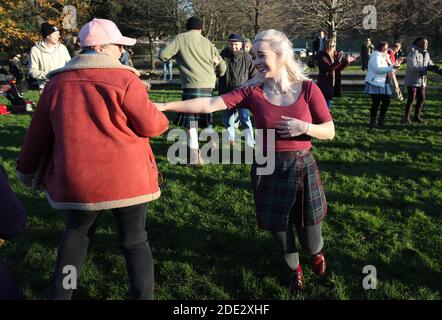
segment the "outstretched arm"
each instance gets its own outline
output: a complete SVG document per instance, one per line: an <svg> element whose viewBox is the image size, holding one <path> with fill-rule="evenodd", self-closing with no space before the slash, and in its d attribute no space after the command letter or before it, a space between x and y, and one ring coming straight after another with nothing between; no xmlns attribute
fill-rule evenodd
<svg viewBox="0 0 442 320"><path fill-rule="evenodd" d="M227 109L226 105L221 97L214 97L210 98L207 97L203 98L198 98L182 101L171 102L165 103L155 103L160 111L171 111L181 113L202 113L204 114Z"/></svg>

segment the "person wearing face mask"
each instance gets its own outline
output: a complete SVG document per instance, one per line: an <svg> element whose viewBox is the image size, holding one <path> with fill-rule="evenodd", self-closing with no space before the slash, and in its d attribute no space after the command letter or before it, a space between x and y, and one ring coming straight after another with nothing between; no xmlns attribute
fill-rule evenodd
<svg viewBox="0 0 442 320"><path fill-rule="evenodd" d="M365 79L365 92L371 96L372 102L370 113L370 121L369 126L373 129L376 125L376 117L380 106L380 114L378 122L378 128L385 128L386 114L390 104L390 98L392 91L389 79L390 73L400 68L401 59L398 59L395 64L392 63L387 53L388 47L388 42L382 41L377 43L368 63L368 70Z"/></svg>
<svg viewBox="0 0 442 320"><path fill-rule="evenodd" d="M170 102L156 105L162 111L197 113L206 113L241 107L248 108L254 116L256 127L267 132L262 142L258 139L258 148L275 160L275 168L269 172L262 172L262 165L255 162L252 166L251 176L257 223L259 228L269 231L275 239L290 272L289 288L291 292L303 289L303 273L296 244L294 230L296 230L302 247L311 257L310 261L314 274L323 275L326 270L326 262L323 252L322 222L327 214L327 204L319 170L312 152L312 138L321 139L333 139L335 133L334 124L325 100L318 86L304 75L294 57L292 44L285 34L276 30L266 30L257 34L253 43L253 49L255 56L254 64L257 71L256 76L244 85L218 97L210 98L199 98L186 101ZM266 137L274 132L275 141Z"/></svg>
<svg viewBox="0 0 442 320"><path fill-rule="evenodd" d="M47 21L41 24L40 32L42 39L41 41L37 43L31 48L30 55L30 76L38 80L39 92L41 94L44 88L45 84L49 81L47 77L48 73L56 69L63 67L71 58L67 48L59 42L60 38L60 33L57 27L50 24Z"/></svg>
<svg viewBox="0 0 442 320"><path fill-rule="evenodd" d="M242 85L254 76L255 69L254 68L251 55L242 49L242 40L240 34L233 33L228 36L228 45L220 54L226 63L227 69L225 74L219 78L219 94L223 94L231 91ZM234 110L225 110L223 113L223 122L229 133L228 141L231 146L235 145L235 123L237 118L244 130L245 141L247 146L253 148L255 143L254 139L253 128L248 109L244 108L238 108Z"/></svg>
<svg viewBox="0 0 442 320"><path fill-rule="evenodd" d="M17 163L17 176L26 186L31 184L37 171L43 171L42 185L51 208L67 211L67 225L60 241L50 296L51 299L70 299L74 289L63 285L65 274L64 268L69 265L74 267L78 275L86 258L89 240L97 220L104 210L110 210L117 223L120 243L126 262L133 299L152 299L154 284L153 260L145 228L148 203L159 198L161 193L158 184L158 171L153 153L148 140L165 132L168 126L168 120L149 100L145 86L139 78L140 73L132 67L123 65L119 61L124 45L131 46L136 43L136 39L124 37L112 20L94 19L81 28L79 35L82 52L71 60L63 67L48 74L49 81L46 85L30 124ZM44 158L48 159L46 165L39 165Z"/></svg>

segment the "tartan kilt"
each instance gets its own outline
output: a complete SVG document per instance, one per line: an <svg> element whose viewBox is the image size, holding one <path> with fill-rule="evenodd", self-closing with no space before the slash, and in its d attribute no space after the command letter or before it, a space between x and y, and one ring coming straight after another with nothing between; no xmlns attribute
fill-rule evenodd
<svg viewBox="0 0 442 320"><path fill-rule="evenodd" d="M303 227L305 225L316 225L322 222L327 212L327 204L322 183L317 165L313 155L310 151L275 152L275 171L270 175L257 175L256 169L260 167L256 162L252 165L251 174L251 178L256 210L256 216L258 227L265 230L276 231L286 231L289 224L294 223Z"/></svg>
<svg viewBox="0 0 442 320"><path fill-rule="evenodd" d="M187 128L188 129L195 126L191 126L191 122L197 122L199 128L206 128L213 123L213 113L205 114L177 113L174 123L175 125ZM182 100L188 100L201 97L212 97L213 93L213 89L209 88L187 88L183 89Z"/></svg>

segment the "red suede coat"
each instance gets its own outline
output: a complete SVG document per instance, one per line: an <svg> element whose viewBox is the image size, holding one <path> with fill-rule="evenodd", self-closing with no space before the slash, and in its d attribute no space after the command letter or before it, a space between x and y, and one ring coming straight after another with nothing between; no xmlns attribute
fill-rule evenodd
<svg viewBox="0 0 442 320"><path fill-rule="evenodd" d="M25 138L17 164L18 177L35 173L47 149L51 149L42 183L51 206L56 209L99 210L130 206L154 200L160 196L157 167L149 142L149 137L158 136L167 129L168 121L164 114L158 111L154 104L149 100L144 86L136 74L136 70L128 67L124 67L114 58L103 55L88 55L82 54L72 59L64 68L54 71L55 75L45 87Z"/></svg>

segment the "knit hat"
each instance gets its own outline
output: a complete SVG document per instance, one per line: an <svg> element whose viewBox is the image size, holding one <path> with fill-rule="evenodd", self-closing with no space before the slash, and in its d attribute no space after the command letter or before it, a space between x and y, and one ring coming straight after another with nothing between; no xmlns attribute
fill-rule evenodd
<svg viewBox="0 0 442 320"><path fill-rule="evenodd" d="M40 32L44 40L47 36L48 36L57 31L59 31L58 28L52 25L47 22L45 22L41 24L41 30Z"/></svg>
<svg viewBox="0 0 442 320"><path fill-rule="evenodd" d="M136 43L136 39L131 38L123 36L115 23L109 20L103 19L99 19L95 18L84 25L81 29L79 33L80 45L83 47L95 46L107 44L115 44L131 46Z"/></svg>
<svg viewBox="0 0 442 320"><path fill-rule="evenodd" d="M242 38L239 34L235 33L233 33L228 36L228 41L237 42L242 42Z"/></svg>
<svg viewBox="0 0 442 320"><path fill-rule="evenodd" d="M189 30L201 30L202 28L202 21L197 17L192 17L188 19L186 23L186 29Z"/></svg>

